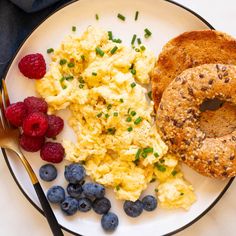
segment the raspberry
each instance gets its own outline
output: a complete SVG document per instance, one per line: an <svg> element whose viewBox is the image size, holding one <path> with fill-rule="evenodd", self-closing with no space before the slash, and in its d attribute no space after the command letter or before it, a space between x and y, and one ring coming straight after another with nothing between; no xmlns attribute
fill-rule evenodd
<svg viewBox="0 0 236 236"><path fill-rule="evenodd" d="M23 102L16 102L18 103L14 103L7 107L7 108L5 112L6 117L12 125L16 126L17 127L21 126L24 118L26 117L27 113L27 108Z"/></svg>
<svg viewBox="0 0 236 236"><path fill-rule="evenodd" d="M26 135L35 137L44 136L47 130L48 126L47 116L43 113L39 112L34 112L36 113L32 113L28 114L26 118L24 119L22 127L24 132Z"/></svg>
<svg viewBox="0 0 236 236"><path fill-rule="evenodd" d="M24 104L26 105L28 112L28 113L39 112L47 113L48 107L48 106L45 100L44 99L32 96L30 97L26 97L28 98L24 99Z"/></svg>
<svg viewBox="0 0 236 236"><path fill-rule="evenodd" d="M59 143L53 142L46 142L41 149L40 154L41 158L46 161L48 162L57 163L61 162L63 160L65 153L63 146Z"/></svg>
<svg viewBox="0 0 236 236"><path fill-rule="evenodd" d="M46 71L46 64L42 54L37 53L35 54L31 54L27 55L21 59L18 65L18 67L21 73L26 77L30 79L40 79L45 75Z"/></svg>
<svg viewBox="0 0 236 236"><path fill-rule="evenodd" d="M48 115L48 128L46 133L46 137L51 138L55 137L56 136L60 133L64 126L64 121L60 117L53 115Z"/></svg>
<svg viewBox="0 0 236 236"><path fill-rule="evenodd" d="M45 141L45 137L44 136L38 137L34 137L28 136L24 134L22 134L19 139L20 146L25 150L29 152L36 152L40 150L43 145Z"/></svg>

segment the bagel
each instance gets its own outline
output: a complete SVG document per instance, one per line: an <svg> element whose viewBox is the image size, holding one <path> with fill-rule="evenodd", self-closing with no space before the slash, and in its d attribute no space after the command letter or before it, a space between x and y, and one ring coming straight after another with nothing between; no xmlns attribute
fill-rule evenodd
<svg viewBox="0 0 236 236"><path fill-rule="evenodd" d="M200 127L200 106L205 100L217 98L236 105L236 66L232 65L214 64L206 64L193 68L187 69L173 80L166 89L163 94L156 116L157 126L163 139L169 147L170 152L175 154L186 164L205 176L220 178L232 177L236 175L236 161L235 157L236 151L236 130L221 137L213 138L207 137Z"/></svg>
<svg viewBox="0 0 236 236"><path fill-rule="evenodd" d="M155 107L157 111L157 109L163 92L173 79L181 73L186 69L198 66L204 64L218 63L219 64L232 64L236 65L236 40L230 36L224 33L218 31L212 30L202 30L200 31L192 31L183 33L169 41L163 48L159 56L152 74L152 83L153 99L155 103Z"/></svg>

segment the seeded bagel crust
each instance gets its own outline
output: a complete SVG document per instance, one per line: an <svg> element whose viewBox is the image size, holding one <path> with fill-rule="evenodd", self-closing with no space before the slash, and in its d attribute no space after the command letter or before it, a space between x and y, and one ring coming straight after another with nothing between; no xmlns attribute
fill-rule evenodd
<svg viewBox="0 0 236 236"><path fill-rule="evenodd" d="M155 103L155 108L157 111L163 92L173 79L181 73L186 69L198 66L204 64L218 63L221 64L231 64L236 65L236 40L230 36L224 33L218 31L212 30L203 30L201 31L194 31L186 32L169 41L164 47L156 63L155 69L153 70L152 77L152 83L153 99Z"/></svg>
<svg viewBox="0 0 236 236"><path fill-rule="evenodd" d="M175 154L186 164L205 176L220 178L232 177L236 175L236 162L235 158L236 152L236 130L229 134L216 138L208 138L200 128L200 112L199 107L204 100L217 98L236 105L236 66L232 65L214 64L207 64L186 70L178 76L171 82L164 92L157 113L157 125L163 139L169 147L170 151Z"/></svg>

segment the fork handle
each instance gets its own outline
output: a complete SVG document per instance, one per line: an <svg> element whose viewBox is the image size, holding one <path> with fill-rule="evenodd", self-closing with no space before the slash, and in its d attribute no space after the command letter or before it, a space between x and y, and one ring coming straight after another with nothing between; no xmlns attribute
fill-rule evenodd
<svg viewBox="0 0 236 236"><path fill-rule="evenodd" d="M52 232L54 236L64 236L64 235L61 229L53 212L45 195L39 182L38 182L34 184L33 185L35 190L37 194L39 200L43 209L43 210Z"/></svg>

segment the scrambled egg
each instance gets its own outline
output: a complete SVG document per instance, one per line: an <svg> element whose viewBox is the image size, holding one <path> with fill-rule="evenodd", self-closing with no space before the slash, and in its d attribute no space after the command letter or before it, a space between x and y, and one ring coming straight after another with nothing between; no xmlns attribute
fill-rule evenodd
<svg viewBox="0 0 236 236"><path fill-rule="evenodd" d="M155 179L159 180L160 184L158 194L160 201L163 206L189 207L195 200L192 187L183 179L181 174L173 176L178 163L174 156L167 155L168 149L157 132L153 118L153 103L146 97L148 90L142 85L148 85L150 81L149 75L154 66L155 60L154 55L143 46L137 49L127 47L113 41L105 30L90 27L79 37L74 35L67 37L58 49L54 52L49 70L43 79L36 82L36 89L40 95L44 97L49 106L49 113L68 108L71 112L71 116L69 120L69 124L77 135L77 143L66 140L62 141L66 152L66 160L83 163L89 176L97 182L114 189L117 199L136 201L147 187L148 183ZM184 197L177 196L179 191L185 193Z"/></svg>

